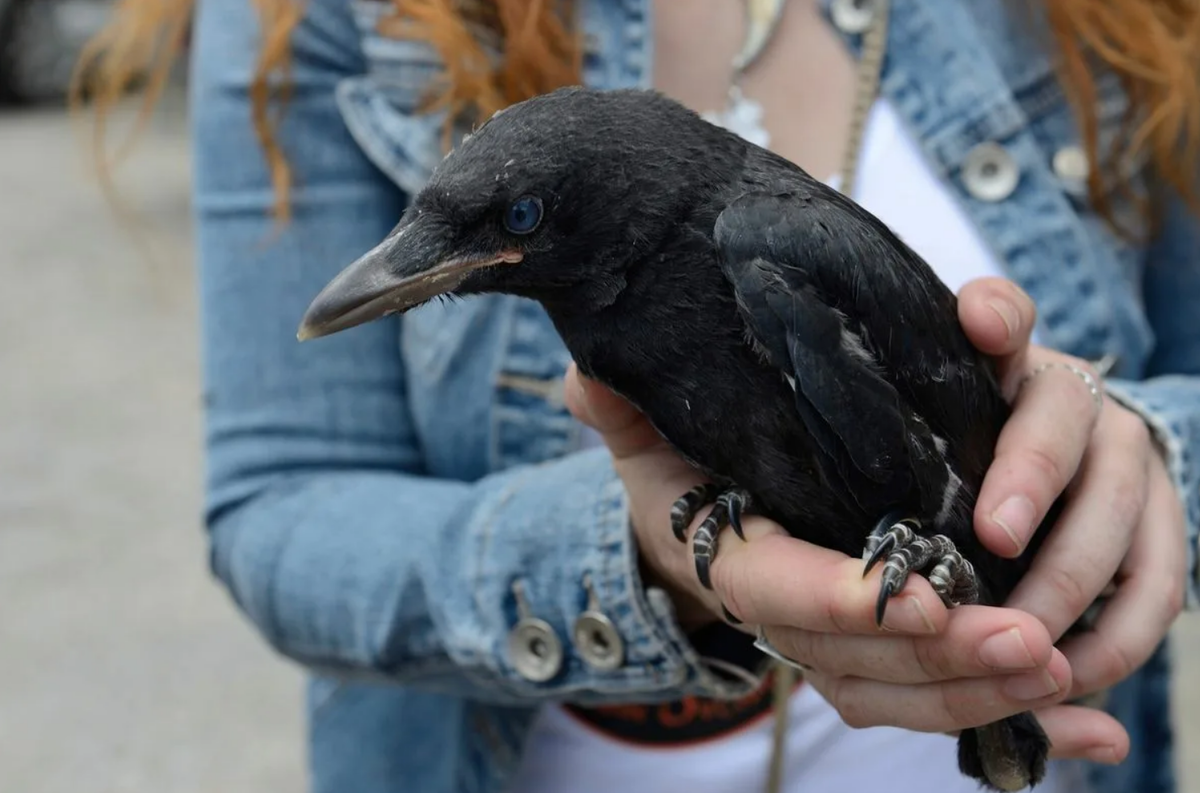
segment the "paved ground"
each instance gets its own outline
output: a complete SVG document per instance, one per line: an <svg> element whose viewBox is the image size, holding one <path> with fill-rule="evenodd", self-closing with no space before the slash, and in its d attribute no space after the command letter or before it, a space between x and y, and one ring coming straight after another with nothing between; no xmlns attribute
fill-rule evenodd
<svg viewBox="0 0 1200 793"><path fill-rule="evenodd" d="M88 182L67 117L56 111L0 115L0 414L5 418L0 434L0 793L297 793L303 789L298 674L263 647L208 577L199 515L199 392L196 377L195 313L186 200L186 146L177 105L170 117L154 126L122 178L123 193L138 216L137 238L149 243L152 260L145 257ZM1180 679L1181 744L1189 750L1200 736L1200 675L1191 672ZM1200 623L1193 619L1180 627L1181 655L1200 661ZM1185 791L1200 791L1200 755L1184 753Z"/></svg>

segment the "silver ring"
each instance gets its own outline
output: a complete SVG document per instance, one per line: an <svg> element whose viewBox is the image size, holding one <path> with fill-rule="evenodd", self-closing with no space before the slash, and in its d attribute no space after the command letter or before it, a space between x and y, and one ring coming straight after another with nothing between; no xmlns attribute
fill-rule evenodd
<svg viewBox="0 0 1200 793"><path fill-rule="evenodd" d="M777 650L766 637L764 626L758 625L756 633L756 638L754 646L766 655L788 666L801 672L807 672L812 671L811 667L806 666L787 657Z"/></svg>
<svg viewBox="0 0 1200 793"><path fill-rule="evenodd" d="M1035 377L1051 369L1062 369L1073 374L1082 380L1088 389L1097 410L1102 410L1104 402L1104 391L1095 378L1088 372L1081 368L1070 363L1055 361L1039 364L1020 381L1020 388Z"/></svg>

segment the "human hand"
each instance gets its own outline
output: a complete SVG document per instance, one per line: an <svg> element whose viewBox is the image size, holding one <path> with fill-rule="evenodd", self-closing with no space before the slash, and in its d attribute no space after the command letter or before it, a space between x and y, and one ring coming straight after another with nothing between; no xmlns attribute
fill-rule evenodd
<svg viewBox="0 0 1200 793"><path fill-rule="evenodd" d="M689 630L719 620L725 606L748 634L761 624L770 642L788 657L810 668L805 677L830 701L847 723L856 726L889 725L930 732L952 732L1060 702L1073 685L1068 662L1053 646L1047 629L1033 616L1014 609L967 606L948 612L925 579L913 576L887 609L882 629L873 619L879 572L863 579L863 561L789 537L780 526L759 517L744 517L745 543L728 528L718 539L721 549L711 567L713 591L698 584L689 547L674 539L669 517L674 500L703 479L667 445L637 410L603 386L581 377L573 365L566 375L565 394L572 414L601 433L627 490L639 553L647 578L671 594L682 626ZM1059 756L1081 755L1091 746L1059 734L1053 710L1046 726ZM704 515L703 510L688 532L689 543Z"/></svg>
<svg viewBox="0 0 1200 793"><path fill-rule="evenodd" d="M1015 284L995 277L970 282L960 293L959 315L967 335L978 348L997 357L1004 391L1015 408L999 439L994 461L985 478L974 514L980 540L998 555L1013 556L1022 551L1054 500L1065 491L1068 505L1040 549L1029 572L1005 605L1037 616L1056 642L1110 584L1116 585L1093 631L1063 640L1062 649L1073 671L1072 699L1107 688L1129 676L1150 657L1183 607L1186 556L1184 518L1180 499L1143 419L1106 396L1097 402L1084 377L1060 364L1078 368L1100 382L1092 367L1080 360L1029 343L1036 315L1033 303ZM1129 739L1120 725L1098 710L1061 706L1038 715L1044 722L1052 719L1072 742L1086 736L1096 746L1110 746L1114 761L1125 757Z"/></svg>

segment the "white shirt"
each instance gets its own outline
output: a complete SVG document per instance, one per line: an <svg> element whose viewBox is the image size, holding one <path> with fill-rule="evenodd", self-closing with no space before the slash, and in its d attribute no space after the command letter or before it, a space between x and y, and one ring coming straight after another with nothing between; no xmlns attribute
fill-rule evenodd
<svg viewBox="0 0 1200 793"><path fill-rule="evenodd" d="M608 736L558 706L548 706L537 717L521 764L509 793L755 793L764 789L770 754L773 725L769 712L728 734L691 745L660 747L634 745ZM845 793L858 790L886 790L890 793L978 793L978 784L957 771L956 738L883 727L855 731L844 724L834 709L811 687L802 684L791 698L783 793ZM956 293L967 280L1004 273L963 211L931 171L892 108L882 99L874 106L865 128L855 200L883 221L934 268L941 279ZM1074 793L1085 789L1082 782L1066 780L1067 771L1054 764L1036 793ZM585 441L589 446L600 441L590 430Z"/></svg>

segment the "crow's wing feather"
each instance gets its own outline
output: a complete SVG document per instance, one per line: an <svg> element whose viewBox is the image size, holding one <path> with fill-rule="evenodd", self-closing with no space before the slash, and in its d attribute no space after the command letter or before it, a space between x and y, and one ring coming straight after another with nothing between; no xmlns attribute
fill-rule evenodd
<svg viewBox="0 0 1200 793"><path fill-rule="evenodd" d="M914 396L948 364L947 347L957 343L941 312L954 308L937 302L945 298L911 260L905 247L882 236L879 227L852 204L816 194L748 194L731 203L719 216L714 234L725 274L732 287L752 345L794 385L798 414L823 454L822 467L828 477L839 480L861 501L868 498L874 506L912 496L914 485L928 497L945 475L944 463L933 459L931 431L912 408ZM854 483L874 486L868 496Z"/></svg>

